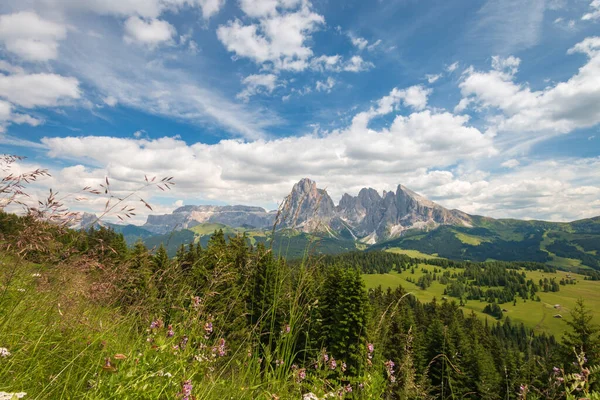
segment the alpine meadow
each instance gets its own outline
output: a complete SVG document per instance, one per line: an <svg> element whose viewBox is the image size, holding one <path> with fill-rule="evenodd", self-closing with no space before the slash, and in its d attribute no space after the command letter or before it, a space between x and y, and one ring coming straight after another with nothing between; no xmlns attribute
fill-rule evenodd
<svg viewBox="0 0 600 400"><path fill-rule="evenodd" d="M600 0L377 0L5 0L0 3L0 400L36 399L311 400L342 399L369 400L600 400Z"/></svg>

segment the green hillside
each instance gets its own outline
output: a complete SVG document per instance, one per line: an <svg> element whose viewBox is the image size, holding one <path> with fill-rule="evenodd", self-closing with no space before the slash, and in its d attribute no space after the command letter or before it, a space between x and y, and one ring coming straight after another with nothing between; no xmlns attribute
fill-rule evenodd
<svg viewBox="0 0 600 400"><path fill-rule="evenodd" d="M506 310L503 315L538 332L550 333L560 338L568 328L565 320L569 318L570 312L575 305L577 299L583 297L588 305L595 313L594 318L596 323L600 323L600 293L600 282L584 280L584 276L559 270L555 273L547 273L539 271L525 271L527 278L536 282L540 279L553 278L559 281L568 274L578 282L573 285L560 285L560 292L538 292L540 301L518 299L515 306L512 302L501 304L500 307ZM423 290L415 283L407 281L407 279L418 281L424 274L423 270L432 272L436 266L419 263L413 275L410 270L399 272L394 271L384 274L363 274L363 278L368 288L372 289L380 286L384 289L402 287L423 302L429 302L435 298L440 301L445 298L458 302L459 300L443 293L447 286L435 280L427 289ZM495 322L495 318L484 313L483 310L488 303L484 301L474 300L467 300L462 308L468 313L473 312L482 319L487 319L490 323ZM564 318L554 318L559 314ZM554 308L555 305L561 305L558 309ZM460 267L450 271L459 271Z"/></svg>
<svg viewBox="0 0 600 400"><path fill-rule="evenodd" d="M213 223L198 224L192 228L176 231L162 235L153 235L142 240L149 249L156 249L162 242L170 256L174 256L178 248L191 242L200 243L202 247L206 247L211 237L215 231L222 230L226 237L232 237L238 235L247 235L247 244L253 246L259 243L271 246L275 254L284 258L291 259L303 258L306 254L336 254L357 250L357 243L350 240L341 240L316 234L309 234L291 229L277 230L271 242L272 232L263 230L240 228L233 228L226 225Z"/></svg>
<svg viewBox="0 0 600 400"><path fill-rule="evenodd" d="M475 227L441 226L429 232L413 231L399 238L371 246L369 250L399 249L416 251L427 254L455 260L485 261L490 260L517 261L532 261L550 264L557 267L574 270L578 268L589 268L600 270L600 218L589 219L568 223L553 223L540 221L498 220L482 217L474 217Z"/></svg>

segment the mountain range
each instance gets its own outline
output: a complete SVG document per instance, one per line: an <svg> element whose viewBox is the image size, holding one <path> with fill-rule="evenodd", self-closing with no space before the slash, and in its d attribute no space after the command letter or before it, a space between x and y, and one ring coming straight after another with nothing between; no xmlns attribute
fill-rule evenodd
<svg viewBox="0 0 600 400"><path fill-rule="evenodd" d="M600 269L600 217L567 223L490 218L468 214L458 210L449 210L400 185L393 191L380 193L371 188L362 188L356 196L345 193L336 206L327 191L317 187L316 182L306 178L295 184L279 210L268 211L260 207L237 205L230 206L188 205L176 209L170 214L149 216L143 226L110 225L115 229L123 233L129 242L142 239L151 247L165 242L172 254L179 244L195 240L205 244L216 229L222 229L228 235L245 233L251 243L271 241L281 246L285 241L286 257L301 256L310 245L316 243L319 252L336 253L351 250L400 249L452 259L480 261L495 260L547 262L563 268L589 268Z"/></svg>

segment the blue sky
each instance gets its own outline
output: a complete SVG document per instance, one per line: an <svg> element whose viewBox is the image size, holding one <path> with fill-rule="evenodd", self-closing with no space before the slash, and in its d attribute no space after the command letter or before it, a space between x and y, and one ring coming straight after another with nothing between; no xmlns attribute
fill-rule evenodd
<svg viewBox="0 0 600 400"><path fill-rule="evenodd" d="M0 6L0 151L29 157L14 168L48 167L53 176L34 186L39 195L50 186L66 194L110 176L116 191L126 193L147 175L174 176L178 187L171 194L142 193L156 204L156 212L168 212L180 204L254 204L273 209L299 178L310 177L328 190L336 202L345 191L354 194L363 186L390 191L401 183L447 207L495 217L532 218L563 221L600 215L600 0L490 0L486 1L392 0L364 1L278 0L6 0ZM68 204L74 208L95 211L104 201Z"/></svg>

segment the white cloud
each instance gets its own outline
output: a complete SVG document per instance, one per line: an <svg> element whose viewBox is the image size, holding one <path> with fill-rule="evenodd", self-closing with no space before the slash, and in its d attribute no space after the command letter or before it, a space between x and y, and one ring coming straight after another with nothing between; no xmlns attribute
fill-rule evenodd
<svg viewBox="0 0 600 400"><path fill-rule="evenodd" d="M124 40L129 43L136 42L151 46L155 46L162 43L169 42L176 33L176 31L174 27L166 21L157 19L144 20L138 17L132 16L126 20L124 27L125 31Z"/></svg>
<svg viewBox="0 0 600 400"><path fill-rule="evenodd" d="M273 74L257 74L253 75L250 75L244 78L241 82L246 86L242 92L238 93L236 97L243 100L247 102L251 97L257 94L265 92L271 94L275 88L277 81L277 76Z"/></svg>
<svg viewBox="0 0 600 400"><path fill-rule="evenodd" d="M426 78L429 84L432 84L439 80L442 76L442 74L428 74L427 73Z"/></svg>
<svg viewBox="0 0 600 400"><path fill-rule="evenodd" d="M201 9L203 18L207 19L219 12L226 0L41 0L42 4L50 6L53 10L61 10L65 11L72 10L90 12L102 15L109 15L121 17L139 16L143 18L152 19L157 18L167 11L175 12L180 12L182 9L198 7Z"/></svg>
<svg viewBox="0 0 600 400"><path fill-rule="evenodd" d="M112 96L108 96L102 99L104 103L110 107L113 107L117 105L118 104L118 100L114 97Z"/></svg>
<svg viewBox="0 0 600 400"><path fill-rule="evenodd" d="M590 12L585 14L582 18L582 20L600 20L600 0L593 0L590 4L590 8L592 9Z"/></svg>
<svg viewBox="0 0 600 400"><path fill-rule="evenodd" d="M102 32L105 37L102 41L84 35L76 41L67 41L64 45L67 51L57 62L62 71L72 71L86 86L91 88L90 93L97 93L102 102L104 98L123 107L128 107L150 114L164 117L202 127L209 132L217 126L234 136L249 138L265 137L267 128L283 123L283 119L272 110L253 105L247 106L231 99L221 93L221 89L230 83L222 80L222 72L202 67L207 65L201 60L190 60L195 67L186 69L173 67L169 59L165 60L158 56L165 53L148 52L145 47L128 45L123 42L120 32L108 30Z"/></svg>
<svg viewBox="0 0 600 400"><path fill-rule="evenodd" d="M313 177L323 186L327 186L334 197L357 185L384 185L388 189L411 176L421 175L429 168L450 166L462 160L489 156L495 154L491 139L475 128L468 125L468 116L456 116L446 112L418 111L405 116L396 114L390 126L375 130L367 128L369 121L377 116L394 113L396 103L417 104L415 92L425 89L410 88L402 90L394 89L390 95L379 100L370 112L358 114L350 125L344 129L301 136L249 141L223 140L215 144L196 143L190 145L178 139L166 138L152 140L103 137L75 137L42 139L51 157L89 160L90 164L109 171L111 178L123 185L142 177L144 173L160 175L174 175L177 181L177 198L186 198L271 205L281 200L295 180L305 176ZM81 179L94 174L82 170Z"/></svg>
<svg viewBox="0 0 600 400"><path fill-rule="evenodd" d="M44 61L55 59L58 53L58 42L66 37L67 30L65 26L59 23L43 19L33 12L20 12L12 14L0 15L0 40L4 45L6 50L28 61Z"/></svg>
<svg viewBox="0 0 600 400"><path fill-rule="evenodd" d="M472 102L474 100L471 98L462 98L454 109L454 113L461 113L467 109Z"/></svg>
<svg viewBox="0 0 600 400"><path fill-rule="evenodd" d="M447 207L460 209L466 212L500 218L543 219L541 220L568 221L592 217L600 215L600 204L597 200L600 193L600 176L596 173L600 165L600 158L568 158L535 162L491 176L483 174L475 174L471 177L459 174L450 178L442 185L430 185L421 192L439 201ZM453 188L459 188L457 196L452 196Z"/></svg>
<svg viewBox="0 0 600 400"><path fill-rule="evenodd" d="M214 15L218 13L225 3L225 0L196 0L196 2L201 8L204 19L208 19Z"/></svg>
<svg viewBox="0 0 600 400"><path fill-rule="evenodd" d="M487 72L480 72L473 69L468 70L459 86L464 97L481 106L499 110L503 114L497 124L499 130L518 133L537 132L549 134L568 133L575 129L590 127L600 123L600 80L600 37L589 37L571 48L568 53L585 53L589 60L567 81L558 83L543 90L533 92L527 84L515 83L515 76L520 60L513 57L492 59L493 69Z"/></svg>
<svg viewBox="0 0 600 400"><path fill-rule="evenodd" d="M481 45L485 46L495 53L503 55L534 46L539 42L542 36L542 29L547 0L529 0L525 2L521 0L487 0L477 12L479 19L471 28L467 37L471 40L475 40Z"/></svg>
<svg viewBox="0 0 600 400"><path fill-rule="evenodd" d="M79 87L79 81L75 78L62 76L57 74L41 73L39 74L26 74L4 75L0 74L0 98L4 98L12 103L26 108L41 107L52 107L67 103L71 100L81 98L81 93Z"/></svg>
<svg viewBox="0 0 600 400"><path fill-rule="evenodd" d="M344 71L353 72L360 72L368 70L374 67L373 63L364 61L361 56L356 55L351 57L349 61L343 68Z"/></svg>
<svg viewBox="0 0 600 400"><path fill-rule="evenodd" d="M457 61L447 66L446 67L446 71L450 73L454 72L459 66L459 62Z"/></svg>
<svg viewBox="0 0 600 400"><path fill-rule="evenodd" d="M43 121L26 114L16 113L13 112L13 105L6 101L0 100L0 133L5 132L7 126L13 123L16 124L27 124L33 126L37 126L42 125Z"/></svg>
<svg viewBox="0 0 600 400"><path fill-rule="evenodd" d="M11 64L4 60L0 60L0 72L5 72L9 74L14 74L12 73L19 74L23 74L24 72L23 68L18 66L11 65Z"/></svg>
<svg viewBox="0 0 600 400"><path fill-rule="evenodd" d="M329 93L330 93L333 87L335 86L336 82L332 77L328 77L326 81L317 81L316 86L316 90L319 92L323 91Z"/></svg>
<svg viewBox="0 0 600 400"><path fill-rule="evenodd" d="M12 105L8 102L0 100L0 121L5 121L9 119L11 115L12 107Z"/></svg>
<svg viewBox="0 0 600 400"><path fill-rule="evenodd" d="M302 3L302 0L240 0L240 7L244 12L247 15L254 18L259 18L275 16L279 14L278 10L285 11L292 9L294 9Z"/></svg>
<svg viewBox="0 0 600 400"><path fill-rule="evenodd" d="M221 25L217 30L217 36L229 51L240 57L248 58L260 65L267 63L280 70L302 71L308 67L308 59L312 57L313 51L306 43L310 38L312 33L325 23L324 17L310 10L309 2L303 2L300 8L292 12L299 2L290 0L274 1L259 0L256 4L252 2L247 3L257 7L247 7L241 6L250 17L260 18L258 22L250 24L245 24L238 19L230 21L225 25ZM282 13L276 10L278 6L284 8L286 12ZM264 9L260 8L261 5L266 5Z"/></svg>
<svg viewBox="0 0 600 400"><path fill-rule="evenodd" d="M365 39L361 37L356 37L352 35L350 35L350 37L352 44L360 50L364 50L368 45L369 44L368 40Z"/></svg>
<svg viewBox="0 0 600 400"><path fill-rule="evenodd" d="M507 168L514 168L520 165L520 163L518 160L514 159L510 159L502 163L501 166Z"/></svg>
<svg viewBox="0 0 600 400"><path fill-rule="evenodd" d="M367 50L372 51L382 43L382 41L383 40L379 39L378 40L371 44L367 47Z"/></svg>
<svg viewBox="0 0 600 400"><path fill-rule="evenodd" d="M14 114L11 119L11 122L18 124L27 124L31 126L37 126L42 125L43 121L39 119L26 114Z"/></svg>

